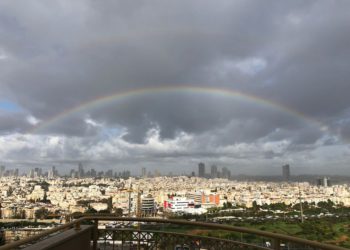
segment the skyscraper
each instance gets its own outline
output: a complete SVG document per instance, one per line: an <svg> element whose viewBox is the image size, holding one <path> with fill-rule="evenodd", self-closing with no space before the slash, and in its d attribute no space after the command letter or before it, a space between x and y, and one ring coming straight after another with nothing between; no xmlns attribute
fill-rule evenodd
<svg viewBox="0 0 350 250"><path fill-rule="evenodd" d="M146 176L147 178L147 172L145 167L143 167L142 170L141 177L145 178Z"/></svg>
<svg viewBox="0 0 350 250"><path fill-rule="evenodd" d="M83 178L85 174L84 171L82 163L79 163L78 168L78 178Z"/></svg>
<svg viewBox="0 0 350 250"><path fill-rule="evenodd" d="M52 167L48 172L48 178L51 179L52 179L57 176L57 171L55 167L56 166L52 166Z"/></svg>
<svg viewBox="0 0 350 250"><path fill-rule="evenodd" d="M229 168L224 167L222 169L222 176L220 177L230 179L231 177L231 171L227 169Z"/></svg>
<svg viewBox="0 0 350 250"><path fill-rule="evenodd" d="M0 177L4 176L5 170L5 166L0 166Z"/></svg>
<svg viewBox="0 0 350 250"><path fill-rule="evenodd" d="M105 172L105 176L111 178L113 177L113 170L110 169Z"/></svg>
<svg viewBox="0 0 350 250"><path fill-rule="evenodd" d="M55 166L52 166L52 170L54 177L57 177L58 175L58 171Z"/></svg>
<svg viewBox="0 0 350 250"><path fill-rule="evenodd" d="M48 171L48 179L53 179L54 177L54 172L52 170L52 169Z"/></svg>
<svg viewBox="0 0 350 250"><path fill-rule="evenodd" d="M31 169L28 174L29 179L30 178L34 178L34 171L35 170Z"/></svg>
<svg viewBox="0 0 350 250"><path fill-rule="evenodd" d="M318 186L329 187L331 186L330 179L326 177L322 178L321 178L317 180L317 182Z"/></svg>
<svg viewBox="0 0 350 250"><path fill-rule="evenodd" d="M96 170L92 168L90 172L91 177L96 177Z"/></svg>
<svg viewBox="0 0 350 250"><path fill-rule="evenodd" d="M157 177L159 177L161 175L159 170L157 168L154 172L154 176Z"/></svg>
<svg viewBox="0 0 350 250"><path fill-rule="evenodd" d="M287 181L290 179L290 168L289 164L285 164L287 165L283 165L282 168L282 175L284 180Z"/></svg>
<svg viewBox="0 0 350 250"><path fill-rule="evenodd" d="M203 163L199 163L198 166L198 176L201 177L205 177L205 164Z"/></svg>
<svg viewBox="0 0 350 250"><path fill-rule="evenodd" d="M211 178L217 178L218 176L218 169L216 165L212 165L211 168Z"/></svg>

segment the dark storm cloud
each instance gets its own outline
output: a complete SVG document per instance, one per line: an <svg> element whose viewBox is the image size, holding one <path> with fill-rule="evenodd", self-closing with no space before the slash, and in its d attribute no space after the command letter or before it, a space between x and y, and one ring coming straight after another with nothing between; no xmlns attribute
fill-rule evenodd
<svg viewBox="0 0 350 250"><path fill-rule="evenodd" d="M288 141L291 152L297 149L310 150L328 133L345 138L349 138L348 114L343 114L350 106L349 62L350 54L350 17L348 13L349 1L263 1L223 1L219 3L210 1L140 1L136 2L124 1L33 1L27 6L11 1L1 1L0 9L0 99L9 96L24 110L25 115L13 114L1 117L0 126L2 133L34 131L39 134L86 138L84 144L99 143L99 137L114 128L125 129L122 136L128 143L145 144L151 130L157 127L161 140L175 139L183 132L193 136L198 140L219 147L244 143ZM234 89L282 104L309 116L308 120L256 103L227 98L189 93L185 95L159 94L140 96L95 109L85 110L38 130L31 130L26 116L31 115L43 123L60 113L99 97L134 89L161 86L180 86L185 85ZM265 150L261 157L267 158L281 157L285 152ZM65 143L65 155L72 157L78 144ZM61 152L54 148L47 158L57 158ZM211 154L207 151L188 150L194 154ZM168 152L159 154L174 155L184 152ZM318 120L324 125L309 122L313 119ZM331 145L338 141L329 139ZM323 125L331 129L320 129Z"/></svg>
<svg viewBox="0 0 350 250"><path fill-rule="evenodd" d="M24 132L28 129L31 128L31 124L27 121L25 114L21 113L0 113L0 134L6 134L20 132Z"/></svg>

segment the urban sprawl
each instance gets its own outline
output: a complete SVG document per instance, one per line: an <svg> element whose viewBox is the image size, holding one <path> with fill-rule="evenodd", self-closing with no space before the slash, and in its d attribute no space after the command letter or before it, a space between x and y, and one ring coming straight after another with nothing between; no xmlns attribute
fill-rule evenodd
<svg viewBox="0 0 350 250"><path fill-rule="evenodd" d="M278 182L246 181L237 181L230 178L231 173L224 167L220 173L216 166L211 167L210 173L206 175L204 163L200 163L198 167L198 173L190 176L157 176L157 172L151 176L144 167L139 177L131 177L130 172L125 171L115 176L111 170L104 173L93 170L85 171L81 164L77 170L72 170L69 176L61 177L53 166L46 174L39 168L31 170L25 175L18 175L18 170L6 170L2 166L0 170L1 210L1 219L36 219L44 217L63 217L77 213L92 213L101 212L116 213L120 215L139 216L157 216L169 214L203 214L212 208L225 207L228 203L232 206L251 207L255 205L261 206L265 204L283 203L287 205L293 205L301 202L312 202L331 201L336 204L341 204L345 206L350 206L350 186L346 184L331 186L328 179L324 178L319 181L319 185L314 185L307 182L292 182L288 181L290 173L289 165L282 166L282 175L286 181Z"/></svg>

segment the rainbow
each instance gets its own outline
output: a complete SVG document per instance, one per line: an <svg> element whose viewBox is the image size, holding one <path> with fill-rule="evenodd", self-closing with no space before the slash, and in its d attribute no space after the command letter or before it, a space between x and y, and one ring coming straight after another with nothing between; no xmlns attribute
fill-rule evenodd
<svg viewBox="0 0 350 250"><path fill-rule="evenodd" d="M321 130L325 130L327 129L322 123L317 120L307 116L300 112L267 99L262 98L258 96L248 94L235 90L231 89L208 87L189 86L185 85L186 86L173 86L151 87L135 89L122 92L118 92L108 95L99 97L88 101L57 114L39 123L28 132L31 133L36 133L61 121L84 111L101 107L117 101L124 101L129 98L134 98L154 94L167 94L172 93L176 94L180 93L199 94L207 94L211 95L235 98L253 103L277 110L312 124Z"/></svg>

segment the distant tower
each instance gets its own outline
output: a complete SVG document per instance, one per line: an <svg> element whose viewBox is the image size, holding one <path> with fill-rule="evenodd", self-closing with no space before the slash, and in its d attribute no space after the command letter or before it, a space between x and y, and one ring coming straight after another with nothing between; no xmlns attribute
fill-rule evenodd
<svg viewBox="0 0 350 250"><path fill-rule="evenodd" d="M147 178L147 172L145 166L144 168L143 166L142 171L141 177L145 178L146 176Z"/></svg>
<svg viewBox="0 0 350 250"><path fill-rule="evenodd" d="M78 178L83 178L85 174L84 171L82 163L79 163L78 168Z"/></svg>
<svg viewBox="0 0 350 250"><path fill-rule="evenodd" d="M51 170L52 170L54 178L55 177L59 176L58 175L58 171L55 166L52 166Z"/></svg>
<svg viewBox="0 0 350 250"><path fill-rule="evenodd" d="M289 181L290 177L290 168L289 164L285 164L287 165L283 165L282 168L282 174L283 178L285 181Z"/></svg>
<svg viewBox="0 0 350 250"><path fill-rule="evenodd" d="M3 177L5 172L5 166L0 166L0 177Z"/></svg>
<svg viewBox="0 0 350 250"><path fill-rule="evenodd" d="M52 167L48 172L48 178L51 179L55 178L57 175L57 173L56 175L57 171L55 167L56 166L52 166Z"/></svg>
<svg viewBox="0 0 350 250"><path fill-rule="evenodd" d="M231 171L229 170L225 167L223 167L222 170L222 178L226 178L229 179L231 178Z"/></svg>
<svg viewBox="0 0 350 250"><path fill-rule="evenodd" d="M201 177L205 177L205 164L203 163L199 163L198 166L198 176Z"/></svg>
<svg viewBox="0 0 350 250"><path fill-rule="evenodd" d="M218 169L216 165L212 165L211 168L211 178L217 178L218 176Z"/></svg>
<svg viewBox="0 0 350 250"><path fill-rule="evenodd" d="M48 179L53 179L54 178L54 174L52 170L52 169L48 171Z"/></svg>
<svg viewBox="0 0 350 250"><path fill-rule="evenodd" d="M34 178L34 171L35 170L31 169L28 174L29 179L30 178Z"/></svg>
<svg viewBox="0 0 350 250"><path fill-rule="evenodd" d="M318 186L329 187L331 186L331 183L329 178L325 177L323 178L321 178L317 180L317 182Z"/></svg>
<svg viewBox="0 0 350 250"><path fill-rule="evenodd" d="M159 177L161 174L159 170L157 169L155 170L154 171L154 175L155 177Z"/></svg>
<svg viewBox="0 0 350 250"><path fill-rule="evenodd" d="M328 181L327 177L324 177L323 180L323 185L324 187L328 187Z"/></svg>
<svg viewBox="0 0 350 250"><path fill-rule="evenodd" d="M90 172L91 176L92 177L96 177L97 174L95 169L92 168Z"/></svg>

